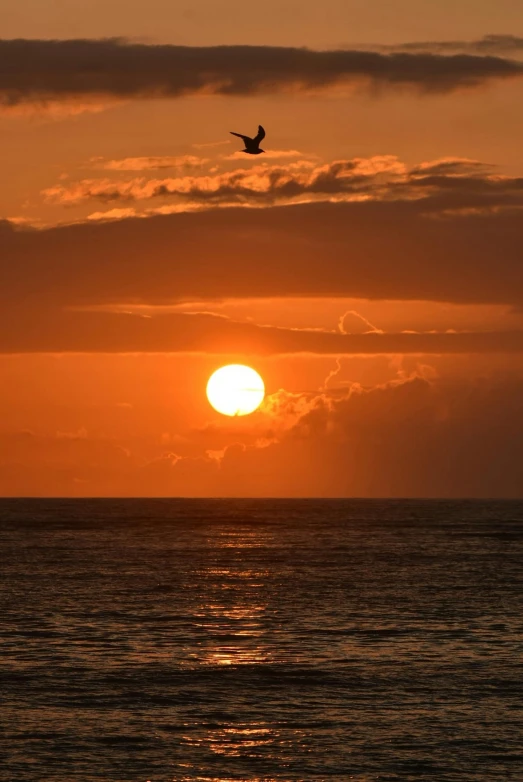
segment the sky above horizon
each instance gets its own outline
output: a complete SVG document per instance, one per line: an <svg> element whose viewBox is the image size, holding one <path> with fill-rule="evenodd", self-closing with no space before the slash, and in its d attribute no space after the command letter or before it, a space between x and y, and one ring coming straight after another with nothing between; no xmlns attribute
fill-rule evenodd
<svg viewBox="0 0 523 782"><path fill-rule="evenodd" d="M234 44L304 46L312 48L334 48L355 44L397 44L409 41L460 40L477 39L490 34L523 35L523 22L519 0L397 0L393 4L386 0L323 0L322 4L309 0L265 0L263 7L246 5L242 0L150 0L146 3L141 0L62 0L58 3L41 0L3 0L2 23L3 37L48 39L126 37L157 43L168 43L195 46Z"/></svg>
<svg viewBox="0 0 523 782"><path fill-rule="evenodd" d="M523 489L523 157L523 19L519 0L432 2L365 0L267 0L262 9L232 0L151 1L5 0L0 13L0 135L3 175L0 185L0 496L521 496ZM204 390L211 371L230 362L249 364L263 376L268 396L258 412L240 419L223 417L209 406ZM262 156L248 157L230 130L254 136L260 122L267 130Z"/></svg>

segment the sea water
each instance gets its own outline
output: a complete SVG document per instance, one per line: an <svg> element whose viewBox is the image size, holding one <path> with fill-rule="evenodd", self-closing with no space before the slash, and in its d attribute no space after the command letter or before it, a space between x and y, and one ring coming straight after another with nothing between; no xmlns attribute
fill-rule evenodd
<svg viewBox="0 0 523 782"><path fill-rule="evenodd" d="M9 782L189 782L330 782L523 780L523 503L474 501L266 500L4 500L0 502L0 778Z"/></svg>

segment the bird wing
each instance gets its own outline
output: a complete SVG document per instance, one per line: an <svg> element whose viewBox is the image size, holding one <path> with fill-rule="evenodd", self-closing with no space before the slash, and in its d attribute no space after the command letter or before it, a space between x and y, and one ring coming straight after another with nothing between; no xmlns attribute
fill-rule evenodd
<svg viewBox="0 0 523 782"><path fill-rule="evenodd" d="M241 138L246 146L247 146L247 143L252 141L253 140L249 137L235 132L230 132L231 134Z"/></svg>
<svg viewBox="0 0 523 782"><path fill-rule="evenodd" d="M266 134L264 129L260 124L258 128L258 133L257 135L254 139L255 142L259 144L264 138Z"/></svg>

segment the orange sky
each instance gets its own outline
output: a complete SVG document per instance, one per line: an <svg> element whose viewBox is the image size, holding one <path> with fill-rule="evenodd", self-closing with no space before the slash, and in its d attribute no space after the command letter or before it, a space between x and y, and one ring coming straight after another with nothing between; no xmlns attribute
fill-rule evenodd
<svg viewBox="0 0 523 782"><path fill-rule="evenodd" d="M0 137L3 175L0 186L0 495L397 496L521 496L523 481L523 266L523 166L520 147L523 122L523 21L519 0L434 2L362 0L267 0L261 12L235 0L149 1L7 0L2 4L0 54ZM207 379L214 369L233 360L253 365L264 377L268 394L262 409L243 420L226 419L211 409L204 396ZM229 130L254 135L259 122L266 128L265 155L247 157Z"/></svg>

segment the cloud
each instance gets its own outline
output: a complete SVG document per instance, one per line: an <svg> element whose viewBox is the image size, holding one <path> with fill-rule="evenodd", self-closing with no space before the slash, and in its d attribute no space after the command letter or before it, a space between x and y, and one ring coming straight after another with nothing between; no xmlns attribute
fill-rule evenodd
<svg viewBox="0 0 523 782"><path fill-rule="evenodd" d="M270 159L289 158L317 158L317 155L309 153L305 154L297 150L281 150L272 149L264 151L264 160ZM237 160L246 161L246 153L241 150L236 150L236 151L228 155L221 156L226 160Z"/></svg>
<svg viewBox="0 0 523 782"><path fill-rule="evenodd" d="M523 385L518 379L461 381L457 383L430 382L415 374L408 378L370 389L353 386L343 398L335 399L323 392L300 406L298 397L281 392L277 393L276 420L268 424L267 435L250 444L239 442L227 446L207 459L191 460L179 459L163 472L162 484L176 490L183 486L182 493L217 496L241 496L472 497L521 496L523 475L523 420L520 402ZM290 426L281 424L288 418Z"/></svg>
<svg viewBox="0 0 523 782"><path fill-rule="evenodd" d="M87 221L104 221L119 220L136 216L136 212L133 208L127 207L129 208L116 208L102 212L100 211L91 213L87 217Z"/></svg>
<svg viewBox="0 0 523 782"><path fill-rule="evenodd" d="M383 331L373 324L366 318L355 310L349 310L341 315L338 324L339 331L344 334L359 333L384 333Z"/></svg>
<svg viewBox="0 0 523 782"><path fill-rule="evenodd" d="M134 43L119 39L85 40L0 40L0 104L7 110L26 104L42 106L59 102L118 100L153 98L175 98L188 95L209 94L244 96L292 91L306 92L345 88L385 89L408 88L424 93L447 93L460 89L480 86L492 81L519 78L523 75L523 64L488 54L443 54L430 52L322 51L286 47L240 46L191 47Z"/></svg>
<svg viewBox="0 0 523 782"><path fill-rule="evenodd" d="M446 381L428 381L416 373L407 378L372 388L352 387L341 399L322 392L307 398L281 391L269 398L267 411L258 415L258 435L244 438L234 419L227 423L229 429L225 446L207 447L203 439L201 455L188 457L177 452L176 442L157 442L155 451L137 441L87 436L58 437L26 432L0 434L0 494L169 496L458 497L521 497L523 482L523 418L521 408L523 382L517 378Z"/></svg>
<svg viewBox="0 0 523 782"><path fill-rule="evenodd" d="M103 158L91 158L89 167L115 171L138 171L172 169L186 169L199 168L208 163L208 159L199 157L194 155L184 155L180 156L162 156L130 157L122 159L110 160L106 160Z"/></svg>
<svg viewBox="0 0 523 782"><path fill-rule="evenodd" d="M17 230L7 222L0 223L0 304L3 309L24 304L25 308L112 303L170 303L220 298L325 297L439 301L459 303L486 303L523 306L523 224L520 211L466 213L436 220L427 218L427 207L442 209L485 203L484 196L475 199L450 189L433 199L339 203L314 203L258 209L228 208L145 218L72 225L40 230Z"/></svg>
<svg viewBox="0 0 523 782"><path fill-rule="evenodd" d="M436 41L410 42L401 44L375 47L380 52L404 52L419 53L426 52L444 54L460 52L464 53L484 55L499 55L518 56L523 50L523 38L508 34L489 34L477 40L463 41Z"/></svg>
<svg viewBox="0 0 523 782"><path fill-rule="evenodd" d="M311 401L308 408L289 429L264 447L232 446L226 449L217 472L217 489L231 492L233 486L240 486L245 494L265 495L275 491L278 495L341 496L485 496L521 496L523 472L523 419L519 400L523 387L519 380L462 382L458 384L431 383L415 375L408 379L372 389L353 388L343 399L335 400L324 394Z"/></svg>
<svg viewBox="0 0 523 782"><path fill-rule="evenodd" d="M31 309L20 306L0 314L0 353L33 353L94 352L99 353L176 352L200 352L233 355L276 355L298 353L343 355L372 354L422 354L523 353L523 331L440 333L342 333L330 331L282 328L237 321L222 316L200 313L185 314L177 313L160 314L146 317L134 314L97 311L79 312Z"/></svg>
<svg viewBox="0 0 523 782"><path fill-rule="evenodd" d="M261 165L249 168L243 168L215 175L185 176L163 179L146 179L142 177L124 181L105 179L87 179L71 184L55 186L42 191L48 202L66 205L74 205L90 199L95 199L103 202L144 200L175 195L192 200L222 201L226 199L245 198L272 200L278 197L287 198L310 193L331 194L338 192L358 192L371 184L371 180L380 174L405 168L393 157L368 160L358 159L317 166L307 161L275 166Z"/></svg>
<svg viewBox="0 0 523 782"><path fill-rule="evenodd" d="M19 100L13 101L6 90L0 87L0 115L7 118L20 119L37 117L41 120L56 121L78 116L84 114L97 114L122 104L123 99L115 97L88 95L77 97L73 96Z"/></svg>
<svg viewBox="0 0 523 782"><path fill-rule="evenodd" d="M232 142L229 140L224 140L220 141L200 143L194 143L190 146L197 149L211 148L221 146L230 145Z"/></svg>
<svg viewBox="0 0 523 782"><path fill-rule="evenodd" d="M439 208L437 198L445 197L445 209L452 208L451 198L456 201L456 208L472 207L523 206L523 178L495 175L490 167L478 161L450 158L420 164L410 169L395 156L376 156L369 158L356 158L325 163L314 163L308 160L276 165L263 164L215 174L189 175L158 179L138 177L129 180L87 179L65 184L58 184L43 191L44 198L51 203L72 206L91 200L107 203L118 201L128 202L175 197L191 204L224 204L266 205L291 202L302 199L327 200L396 199L431 198L435 203L435 208L429 203L426 209Z"/></svg>

